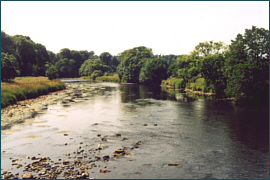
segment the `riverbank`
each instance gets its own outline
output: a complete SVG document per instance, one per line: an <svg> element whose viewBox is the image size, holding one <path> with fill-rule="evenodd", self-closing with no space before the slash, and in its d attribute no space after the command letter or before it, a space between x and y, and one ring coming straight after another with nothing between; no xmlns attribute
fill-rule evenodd
<svg viewBox="0 0 270 180"><path fill-rule="evenodd" d="M53 80L50 80L46 77L16 77L13 81L7 82L1 82L1 108L4 108L10 105L15 104L19 101L29 99L35 98L49 93L65 89L66 88L65 83L57 79Z"/></svg>
<svg viewBox="0 0 270 180"><path fill-rule="evenodd" d="M69 106L73 103L80 102L86 100L92 94L96 94L101 87L85 87L87 86L71 83L65 83L66 89L40 96L36 98L19 101L15 104L11 105L1 109L1 131L10 128L16 124L25 122L28 119L34 118L36 115L41 114L43 110L47 110L49 105L56 104L60 102L65 106Z"/></svg>

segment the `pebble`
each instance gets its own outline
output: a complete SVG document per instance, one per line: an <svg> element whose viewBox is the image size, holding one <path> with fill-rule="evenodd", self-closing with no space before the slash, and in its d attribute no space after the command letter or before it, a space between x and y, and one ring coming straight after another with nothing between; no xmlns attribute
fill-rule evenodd
<svg viewBox="0 0 270 180"><path fill-rule="evenodd" d="M33 179L33 175L29 173L24 174L22 175L22 179Z"/></svg>

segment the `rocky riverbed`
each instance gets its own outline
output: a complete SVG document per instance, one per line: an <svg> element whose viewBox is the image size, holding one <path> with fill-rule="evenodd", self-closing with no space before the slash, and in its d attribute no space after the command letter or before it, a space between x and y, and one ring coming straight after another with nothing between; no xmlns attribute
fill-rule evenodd
<svg viewBox="0 0 270 180"><path fill-rule="evenodd" d="M23 158L9 157L11 168L10 170L1 169L1 179L55 179L59 178L72 179L94 179L89 172L90 169L98 169L98 173L110 173L116 166L111 166L112 169L108 169L108 162L112 160L116 160L121 157L130 156L133 149L137 149L141 145L141 141L135 142L128 147L126 146L119 146L119 148L114 150L110 155L102 152L110 147L103 144L111 139L122 141L128 140L127 136L122 138L120 133L110 135L105 135L97 134L96 137L101 140L98 146L90 145L84 142L79 142L77 147L74 151L65 153L65 158L54 159L50 157L38 156L27 156ZM99 86L86 86L83 84L67 83L67 89L57 92L52 93L33 99L18 102L17 104L7 107L1 110L1 126L2 130L6 130L19 123L25 123L27 120L44 113L45 110L60 102L65 107L72 106L73 103L85 101L93 95L105 89ZM60 133L65 137L69 137L69 131ZM9 152L1 151L2 155ZM68 143L64 143L65 146L68 146ZM34 136L29 138L39 138ZM98 122L93 125L97 126ZM71 136L69 139L74 140Z"/></svg>

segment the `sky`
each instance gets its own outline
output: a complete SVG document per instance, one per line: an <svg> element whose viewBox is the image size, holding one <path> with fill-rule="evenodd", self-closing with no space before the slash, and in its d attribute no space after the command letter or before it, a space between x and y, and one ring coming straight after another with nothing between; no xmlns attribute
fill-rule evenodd
<svg viewBox="0 0 270 180"><path fill-rule="evenodd" d="M1 1L1 30L12 36L17 34L28 36L36 43L44 44L47 50L57 53L63 48L68 48L71 50L81 50L94 51L97 56L104 52L108 52L113 55L117 55L125 50L140 46L144 46L152 48L154 54L160 54L164 55L173 54L177 55L190 53L195 47L200 42L208 41L212 40L216 42L221 41L228 45L236 38L237 34L244 34L245 29L249 29L253 26L261 28L269 29L269 1L157 1Z"/></svg>

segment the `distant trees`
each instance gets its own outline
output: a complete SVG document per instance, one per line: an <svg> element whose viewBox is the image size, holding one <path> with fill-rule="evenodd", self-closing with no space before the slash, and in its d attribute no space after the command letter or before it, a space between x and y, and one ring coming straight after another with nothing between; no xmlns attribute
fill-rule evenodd
<svg viewBox="0 0 270 180"><path fill-rule="evenodd" d="M7 81L17 76L48 76L49 79L68 77L90 76L94 79L99 76L117 72L121 82L149 84L160 84L161 80L171 77L178 82L177 87L216 93L217 97L232 97L238 99L262 99L269 96L269 30L253 26L251 29L246 29L244 34L238 34L228 47L222 42L207 41L198 43L190 54L186 55L153 55L152 49L142 46L132 48L124 51L115 56L112 55L108 52L104 52L97 56L94 51L89 51L85 50L79 51L63 48L56 54L50 51L47 51L45 46L34 42L27 36L18 35L10 36L1 30L1 81ZM199 84L200 87L195 87Z"/></svg>

